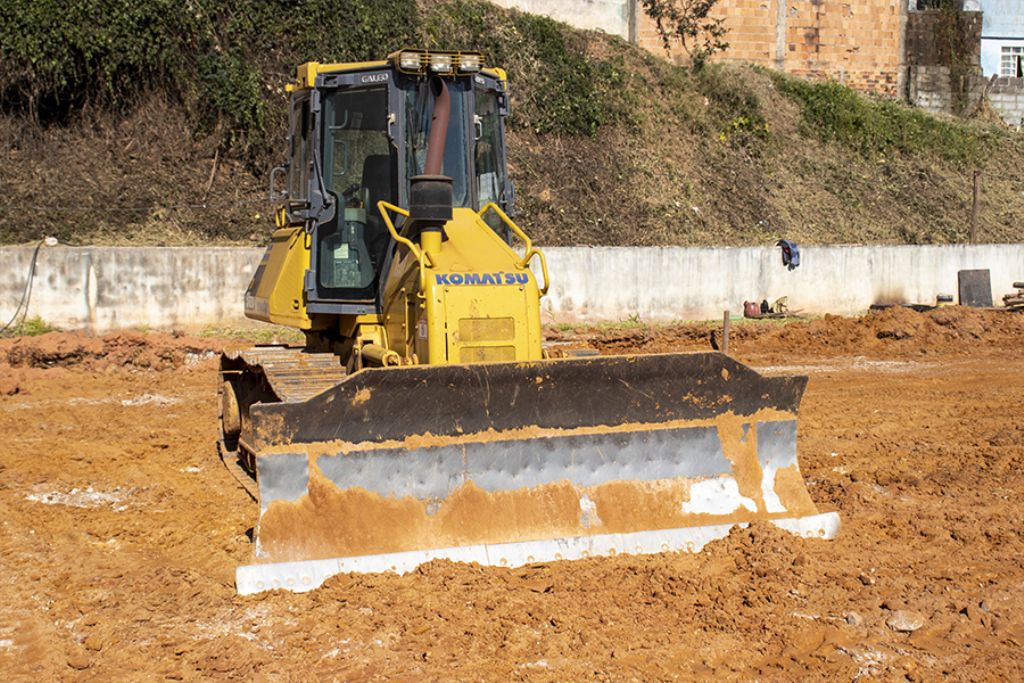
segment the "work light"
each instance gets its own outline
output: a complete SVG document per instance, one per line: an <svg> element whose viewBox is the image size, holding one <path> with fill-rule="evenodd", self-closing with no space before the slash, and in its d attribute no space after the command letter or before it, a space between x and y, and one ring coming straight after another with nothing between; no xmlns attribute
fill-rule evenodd
<svg viewBox="0 0 1024 683"><path fill-rule="evenodd" d="M471 73L480 71L481 66L479 54L460 54L458 68L460 72Z"/></svg>
<svg viewBox="0 0 1024 683"><path fill-rule="evenodd" d="M422 53L407 51L401 53L399 60L400 69L404 71L419 71L421 68Z"/></svg>
<svg viewBox="0 0 1024 683"><path fill-rule="evenodd" d="M450 73L452 70L452 55L444 53L431 53L429 56L429 62L430 70L435 73Z"/></svg>

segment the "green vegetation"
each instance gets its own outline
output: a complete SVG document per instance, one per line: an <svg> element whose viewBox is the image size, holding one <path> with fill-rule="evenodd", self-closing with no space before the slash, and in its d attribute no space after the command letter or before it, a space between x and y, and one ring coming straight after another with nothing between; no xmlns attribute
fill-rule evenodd
<svg viewBox="0 0 1024 683"><path fill-rule="evenodd" d="M283 160L287 103L284 87L304 61L337 62L377 59L400 47L475 49L509 73L511 100L508 157L516 192L517 220L542 244L666 245L771 244L780 236L805 242L957 242L966 235L974 170L986 177L977 221L983 241L1013 240L1024 217L1024 187L1004 169L1024 166L1024 143L1000 126L931 116L890 100L865 96L836 83L812 83L756 67L711 62L698 69L677 66L620 39L474 0L9 0L0 4L0 135L9 142L9 161L0 172L6 200L0 207L0 243L27 242L49 233L70 244L262 244L270 236L272 212L264 201L268 170Z"/></svg>
<svg viewBox="0 0 1024 683"><path fill-rule="evenodd" d="M8 337L37 336L55 331L59 331L59 328L51 325L38 316L35 316L21 321L15 325L3 332L3 336Z"/></svg>
<svg viewBox="0 0 1024 683"><path fill-rule="evenodd" d="M262 162L271 152L268 132L284 114L279 90L296 65L306 60L341 61L377 59L389 48L413 45L478 49L509 71L516 100L512 126L542 134L592 135L603 126L631 120L643 83L629 83L623 45L610 41L617 54L597 58L588 47L591 37L545 17L502 10L482 0L418 3L413 0L235 0L8 0L0 11L0 101L5 111L24 111L43 121L66 121L85 107L103 107L126 111L147 89L160 89L183 101L198 131L217 131L226 147L241 146ZM872 100L836 83L811 83L766 70L781 92L801 105L806 125L823 138L851 146L862 153L883 152L933 153L949 159L974 159L985 151L993 133L944 121L886 100ZM695 89L710 100L713 110L712 134L721 139L764 139L770 131L759 98L729 69L715 64L696 73L666 64L657 68L666 84L681 86L676 96L682 100Z"/></svg>
<svg viewBox="0 0 1024 683"><path fill-rule="evenodd" d="M0 11L0 100L5 111L24 111L42 122L65 122L85 107L96 106L125 111L148 89L158 88L182 100L197 131L217 131L226 147L242 147L254 158L267 156L268 130L284 111L279 89L298 64L307 61L355 61L377 59L396 47L422 45L479 49L505 66L523 86L514 124L543 133L589 134L618 116L613 93L621 82L621 63L589 58L582 35L545 17L503 11L481 0L464 0L420 6L413 0L308 0L301 2L254 0L8 0Z"/></svg>
<svg viewBox="0 0 1024 683"><path fill-rule="evenodd" d="M774 72L766 71L783 94L800 104L806 127L825 140L838 142L866 155L896 152L931 155L950 160L979 160L1000 136L992 127L981 128L960 122L944 120L886 99L868 97L835 82L809 82Z"/></svg>
<svg viewBox="0 0 1024 683"><path fill-rule="evenodd" d="M64 120L83 107L94 104L123 110L136 102L143 91L156 87L181 98L198 124L221 125L228 140L246 137L259 139L266 122L264 83L272 73L293 73L294 65L309 59L378 59L379 46L404 42L415 32L416 4L408 0L309 0L305 2L238 0L7 0L0 11L0 51L5 57L0 74L0 93L5 110L22 109L43 120Z"/></svg>

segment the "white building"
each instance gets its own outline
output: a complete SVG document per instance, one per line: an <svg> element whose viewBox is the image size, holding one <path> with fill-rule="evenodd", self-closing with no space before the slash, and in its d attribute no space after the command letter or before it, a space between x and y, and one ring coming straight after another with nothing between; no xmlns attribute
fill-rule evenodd
<svg viewBox="0 0 1024 683"><path fill-rule="evenodd" d="M981 45L981 65L984 76L1024 77L1024 0L982 0L977 1L983 14L983 23Z"/></svg>

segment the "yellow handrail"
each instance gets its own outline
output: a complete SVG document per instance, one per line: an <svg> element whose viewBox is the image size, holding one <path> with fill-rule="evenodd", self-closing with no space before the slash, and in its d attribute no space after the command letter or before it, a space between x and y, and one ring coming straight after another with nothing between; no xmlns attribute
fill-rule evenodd
<svg viewBox="0 0 1024 683"><path fill-rule="evenodd" d="M398 233L388 213L389 210L408 218L410 214L408 210L384 201L378 201L377 206L380 213L390 234L395 241L407 247L418 262L420 278L418 295L421 299L426 297L426 267L433 267L428 254L412 241Z"/></svg>
<svg viewBox="0 0 1024 683"><path fill-rule="evenodd" d="M533 246L532 241L520 227L495 203L491 202L486 205L477 213L481 218L492 209L524 244L525 251L521 261L516 265L520 268L526 268L535 255L539 257L545 286L539 291L542 296L547 293L550 284L545 255L538 249Z"/></svg>

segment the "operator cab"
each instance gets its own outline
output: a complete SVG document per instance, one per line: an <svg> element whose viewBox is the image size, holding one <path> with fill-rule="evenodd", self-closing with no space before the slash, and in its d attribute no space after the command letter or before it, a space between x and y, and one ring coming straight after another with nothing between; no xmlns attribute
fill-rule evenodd
<svg viewBox="0 0 1024 683"><path fill-rule="evenodd" d="M506 171L504 120L509 110L503 72L481 70L479 53L404 51L391 55L386 62L345 65L305 64L299 68L299 83L292 93L290 111L288 177L285 215L288 225L304 225L311 238L311 264L303 284L309 313L361 314L381 311L380 288L390 264L394 244L378 210L379 200L407 207L411 178L423 172L439 79L445 80L451 107L441 172L452 178L453 206L479 209L493 201L507 213L512 213L512 190ZM492 214L493 226L507 240L504 225Z"/></svg>

